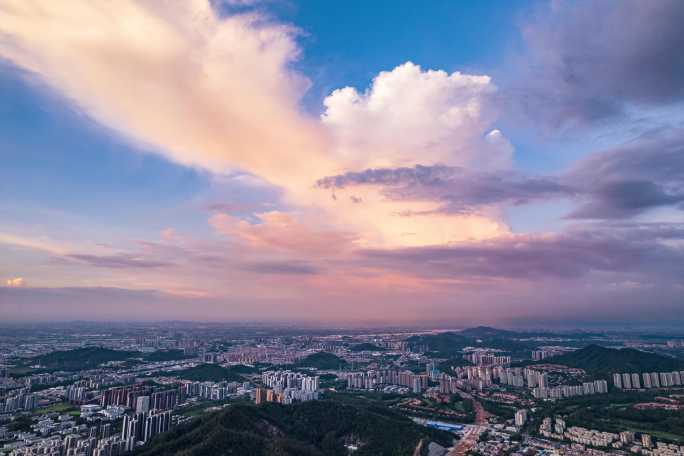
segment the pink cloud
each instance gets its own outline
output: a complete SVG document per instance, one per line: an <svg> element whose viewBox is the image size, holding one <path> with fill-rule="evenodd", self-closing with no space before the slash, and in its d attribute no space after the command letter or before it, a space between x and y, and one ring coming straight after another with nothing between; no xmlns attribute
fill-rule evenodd
<svg viewBox="0 0 684 456"><path fill-rule="evenodd" d="M14 277L16 278L11 278L6 280L6 286L9 287L21 287L25 285L26 283L24 278L22 277Z"/></svg>
<svg viewBox="0 0 684 456"><path fill-rule="evenodd" d="M210 224L217 232L238 240L258 249L271 249L314 256L329 254L337 255L351 248L356 238L353 234L324 227L314 223L303 223L286 213L273 211L258 214L259 222L253 223L222 213L213 215L210 219Z"/></svg>

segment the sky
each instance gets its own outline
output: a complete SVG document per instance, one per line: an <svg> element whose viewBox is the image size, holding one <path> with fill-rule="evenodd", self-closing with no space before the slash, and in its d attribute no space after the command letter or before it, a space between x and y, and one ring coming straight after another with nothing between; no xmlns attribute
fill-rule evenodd
<svg viewBox="0 0 684 456"><path fill-rule="evenodd" d="M678 0L482 1L356 1L232 0L55 2L47 0L0 0L0 321L105 320L172 320L298 322L311 324L565 326L673 326L684 321L684 42L684 3Z"/></svg>

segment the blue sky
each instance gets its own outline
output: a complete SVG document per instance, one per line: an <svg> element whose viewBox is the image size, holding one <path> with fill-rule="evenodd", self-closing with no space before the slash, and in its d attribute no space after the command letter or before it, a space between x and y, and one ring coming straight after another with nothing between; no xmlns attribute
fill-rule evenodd
<svg viewBox="0 0 684 456"><path fill-rule="evenodd" d="M345 302L362 290L368 301L353 319L382 318L391 307L398 322L421 320L425 306L444 318L490 319L494 308L506 321L519 322L557 301L540 319L576 314L584 303L611 309L615 300L627 300L626 315L641 316L648 301L657 299L660 319L675 305L683 285L677 275L680 250L684 177L680 175L684 86L684 62L675 50L684 40L679 22L684 12L677 0L647 5L638 1L524 2L475 1L391 2L202 1L162 8L129 0L114 5L42 6L43 15L12 1L0 7L0 76L0 284L0 311L14 319L50 317L69 301L86 317L112 318L105 302L127 303L135 319L166 311L177 318L194 318L189 308L209 309L223 319L271 317L322 320L340 317L336 312L319 308L318 301ZM138 312L135 306L153 293L157 308ZM91 303L93 289L102 289L102 305ZM552 294L568 288L574 293L559 301ZM452 295L472 304L453 305Z"/></svg>
<svg viewBox="0 0 684 456"><path fill-rule="evenodd" d="M303 33L301 40L303 51L302 59L296 65L312 77L313 86L306 105L314 112L320 112L322 99L333 89L349 85L364 89L378 72L389 70L409 60L426 68L443 69L447 71L488 72L496 68L506 56L520 45L520 33L515 23L533 7L533 3L484 1L478 2L462 2L440 1L433 2L427 7L419 2L403 1L382 1L374 2L352 1L339 3L313 2L275 4L274 16L300 28Z"/></svg>

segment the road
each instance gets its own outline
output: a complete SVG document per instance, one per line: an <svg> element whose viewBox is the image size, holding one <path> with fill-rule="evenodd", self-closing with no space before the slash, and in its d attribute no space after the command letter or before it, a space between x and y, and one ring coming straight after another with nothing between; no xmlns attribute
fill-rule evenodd
<svg viewBox="0 0 684 456"><path fill-rule="evenodd" d="M475 425L467 428L462 439L458 441L455 447L449 452L447 456L465 456L477 443L480 435L486 428L490 415L483 407L480 402L475 399L472 395L460 390L457 392L465 399L471 400L473 404L475 412Z"/></svg>
<svg viewBox="0 0 684 456"><path fill-rule="evenodd" d="M424 442L424 439L420 439L420 440L416 448L415 448L412 456L420 456Z"/></svg>
<svg viewBox="0 0 684 456"><path fill-rule="evenodd" d="M447 456L464 456L477 444L481 431L478 426L472 426L467 429L464 434L462 438L457 442L456 446L451 449Z"/></svg>

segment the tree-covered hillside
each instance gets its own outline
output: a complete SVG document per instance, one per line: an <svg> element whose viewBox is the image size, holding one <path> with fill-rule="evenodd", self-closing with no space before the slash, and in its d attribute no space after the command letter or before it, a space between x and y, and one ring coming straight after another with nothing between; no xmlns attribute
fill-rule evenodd
<svg viewBox="0 0 684 456"><path fill-rule="evenodd" d="M616 372L625 373L658 372L666 372L684 369L684 360L673 358L629 348L619 349L613 349L595 345L590 345L582 349L544 360L544 362L550 362L583 369L593 374L604 375Z"/></svg>
<svg viewBox="0 0 684 456"><path fill-rule="evenodd" d="M318 400L288 406L272 403L256 406L252 404L235 404L223 411L200 418L156 438L148 445L137 452L136 456L188 455L197 456L247 455L255 456L346 456L348 451L345 445L358 445L359 449L354 452L354 456L411 456L420 440L433 441L448 446L453 441L450 434L420 426L374 401L345 401L334 399Z"/></svg>
<svg viewBox="0 0 684 456"><path fill-rule="evenodd" d="M406 340L413 347L424 347L428 350L439 354L445 357L450 357L456 354L460 355L462 349L472 344L471 339L454 332L445 332L436 334L413 336Z"/></svg>
<svg viewBox="0 0 684 456"><path fill-rule="evenodd" d="M435 357L452 358L460 356L464 347L480 347L501 350L514 356L523 357L529 357L531 351L539 345L535 342L519 340L521 334L509 331L486 327L478 327L456 332L446 332L434 334L412 336L406 340L413 348L425 348Z"/></svg>
<svg viewBox="0 0 684 456"><path fill-rule="evenodd" d="M56 351L43 355L28 359L24 362L28 365L40 365L46 370L59 370L72 371L95 368L104 363L114 361L124 361L131 358L144 356L141 352L133 351L123 351L97 347L86 347L72 350L62 351Z"/></svg>
<svg viewBox="0 0 684 456"><path fill-rule="evenodd" d="M345 366L347 364L345 360L331 353L325 352L318 352L310 355L301 360L297 364L298 367L309 367L319 369L338 369Z"/></svg>

